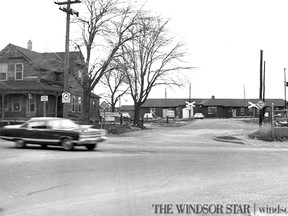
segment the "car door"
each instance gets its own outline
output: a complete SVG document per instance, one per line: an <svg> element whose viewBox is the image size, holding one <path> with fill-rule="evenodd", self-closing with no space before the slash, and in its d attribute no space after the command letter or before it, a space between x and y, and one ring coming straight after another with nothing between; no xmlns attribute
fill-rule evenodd
<svg viewBox="0 0 288 216"><path fill-rule="evenodd" d="M32 121L27 123L27 128L26 132L25 139L28 143L40 144L44 143L46 144L53 143L57 142L55 140L51 139L51 135L53 134L51 130L52 129L47 126L47 121L45 120L39 120L35 121Z"/></svg>

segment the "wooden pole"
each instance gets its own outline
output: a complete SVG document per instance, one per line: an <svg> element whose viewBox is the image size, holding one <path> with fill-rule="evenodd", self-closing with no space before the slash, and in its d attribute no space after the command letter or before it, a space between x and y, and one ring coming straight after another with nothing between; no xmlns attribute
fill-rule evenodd
<svg viewBox="0 0 288 216"><path fill-rule="evenodd" d="M259 95L259 99L262 100L263 94L263 67L262 69L263 65L263 50L260 50L260 82ZM259 126L261 126L263 121L263 110L262 108L259 112Z"/></svg>
<svg viewBox="0 0 288 216"><path fill-rule="evenodd" d="M286 96L286 84L287 86L286 79L286 68L284 68L284 95L285 99L284 104L285 109L287 109Z"/></svg>

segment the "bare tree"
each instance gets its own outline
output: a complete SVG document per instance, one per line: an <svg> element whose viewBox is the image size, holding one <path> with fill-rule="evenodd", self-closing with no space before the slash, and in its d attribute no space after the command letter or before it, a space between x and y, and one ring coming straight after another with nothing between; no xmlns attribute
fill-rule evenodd
<svg viewBox="0 0 288 216"><path fill-rule="evenodd" d="M81 49L85 57L85 64L86 66L83 70L83 77L81 83L84 93L83 101L84 105L84 121L89 122L90 102L90 95L92 91L106 72L113 58L116 56L119 49L122 45L133 38L137 32L133 32L129 30L137 23L138 12L134 10L134 6L130 3L126 4L125 2L116 0L83 0L87 13L84 13L82 17L76 18L76 21L80 26L82 30L82 35L80 39L74 42L80 51Z"/></svg>
<svg viewBox="0 0 288 216"><path fill-rule="evenodd" d="M106 97L109 98L108 103L110 104L112 113L113 112L115 112L115 108L117 103L120 99L122 96L126 94L129 88L129 87L125 82L125 74L121 65L118 61L113 61L112 66L114 63L114 67L111 68L111 70L107 71L102 78L101 83L108 89L107 94L102 94Z"/></svg>
<svg viewBox="0 0 288 216"><path fill-rule="evenodd" d="M136 29L140 34L132 40L122 46L122 55L121 55L126 66L126 76L134 103L134 124L139 125L141 107L146 100L153 88L158 85L174 85L181 86L183 83L180 78L181 73L185 70L191 69L193 67L182 66L183 64L182 60L187 54L183 49L185 45L179 42L175 42L174 38L168 36L167 25L168 21L164 21L159 17L148 17L144 15L141 20Z"/></svg>

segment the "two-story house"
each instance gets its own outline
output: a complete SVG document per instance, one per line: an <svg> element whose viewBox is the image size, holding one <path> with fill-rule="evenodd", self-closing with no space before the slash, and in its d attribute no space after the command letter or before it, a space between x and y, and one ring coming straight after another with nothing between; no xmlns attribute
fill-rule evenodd
<svg viewBox="0 0 288 216"><path fill-rule="evenodd" d="M29 40L27 49L9 43L0 53L0 115L2 121L24 121L32 117L50 116L53 117L62 117L63 113L62 92L63 94L64 62L64 52L44 53L39 53L32 50L32 42ZM70 62L68 80L69 91L71 96L69 112L68 117L78 121L83 120L83 89L81 86L82 76L82 72L84 68L84 59L81 52L70 52ZM91 92L91 107L90 116L96 121L99 117L99 97Z"/></svg>

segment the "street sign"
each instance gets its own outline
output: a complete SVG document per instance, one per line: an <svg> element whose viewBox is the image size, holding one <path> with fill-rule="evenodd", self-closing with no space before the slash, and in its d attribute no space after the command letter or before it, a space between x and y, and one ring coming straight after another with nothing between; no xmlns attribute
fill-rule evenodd
<svg viewBox="0 0 288 216"><path fill-rule="evenodd" d="M260 110L264 108L265 107L265 103L261 100L259 100L256 105L257 105L257 106Z"/></svg>
<svg viewBox="0 0 288 216"><path fill-rule="evenodd" d="M63 92L62 95L62 103L70 103L70 99L71 97L69 92Z"/></svg>
<svg viewBox="0 0 288 216"><path fill-rule="evenodd" d="M41 101L48 101L48 96L44 95L46 96L41 96Z"/></svg>

